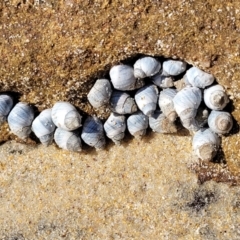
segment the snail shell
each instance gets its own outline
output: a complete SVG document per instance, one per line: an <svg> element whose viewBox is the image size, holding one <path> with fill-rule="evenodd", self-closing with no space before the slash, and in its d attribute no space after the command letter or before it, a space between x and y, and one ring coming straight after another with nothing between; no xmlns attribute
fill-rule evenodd
<svg viewBox="0 0 240 240"><path fill-rule="evenodd" d="M199 127L195 120L195 117L197 113L197 110L201 102L202 98L201 90L200 89L196 87L191 87L189 86L184 88L178 92L177 93L173 99L174 106L175 110L180 118L183 125L187 129L195 131L199 129Z"/></svg>
<svg viewBox="0 0 240 240"><path fill-rule="evenodd" d="M173 102L173 98L174 98L177 92L175 89L173 89L167 88L169 89L164 89L164 90L160 92L159 99L159 105L161 110L166 117L172 122L174 122L177 117L177 114L175 110Z"/></svg>
<svg viewBox="0 0 240 240"><path fill-rule="evenodd" d="M137 92L135 95L135 100L138 107L145 115L150 116L156 109L158 98L158 90L156 86L152 84L143 87L137 91Z"/></svg>
<svg viewBox="0 0 240 240"><path fill-rule="evenodd" d="M187 64L187 63L182 61L176 60L168 60L163 62L163 72L165 75L176 76L182 73L186 70Z"/></svg>
<svg viewBox="0 0 240 240"><path fill-rule="evenodd" d="M204 161L209 161L213 159L213 158L216 154L220 144L220 140L219 137L208 128L206 129L201 129L196 132L193 138L192 145L193 145L193 149L197 156Z"/></svg>
<svg viewBox="0 0 240 240"><path fill-rule="evenodd" d="M40 140L42 144L47 146L52 143L52 142L54 135L55 128L56 128L52 120L51 115L51 109L45 109L36 117L32 123L32 130L39 139Z"/></svg>
<svg viewBox="0 0 240 240"><path fill-rule="evenodd" d="M213 75L207 73L203 71L196 67L191 67L186 73L185 79L186 83L187 84L191 84L191 86L201 88L205 88L205 87L210 85L214 82L214 78Z"/></svg>
<svg viewBox="0 0 240 240"><path fill-rule="evenodd" d="M144 57L142 58L137 60L134 65L134 76L137 78L143 78L152 76L156 74L160 71L161 67L161 66L160 62L155 59L156 58L150 57Z"/></svg>
<svg viewBox="0 0 240 240"><path fill-rule="evenodd" d="M132 114L127 120L127 126L130 133L132 135L135 137L139 137L144 135L146 134L146 130L148 127L148 117L145 115L140 111L137 112Z"/></svg>
<svg viewBox="0 0 240 240"><path fill-rule="evenodd" d="M207 107L208 107L213 110L222 110L226 106L229 101L227 94L226 94L224 89L221 85L217 84L219 85L215 85L204 90L204 101Z"/></svg>
<svg viewBox="0 0 240 240"><path fill-rule="evenodd" d="M174 81L172 77L170 76L166 76L160 73L159 73L155 75L151 78L153 83L158 86L162 88L166 88L173 87L174 85Z"/></svg>
<svg viewBox="0 0 240 240"><path fill-rule="evenodd" d="M155 111L153 115L150 117L149 118L149 125L151 129L155 132L160 133L173 133L177 132L177 128L175 124L171 121L160 111Z"/></svg>
<svg viewBox="0 0 240 240"><path fill-rule="evenodd" d="M110 101L111 109L112 111L117 113L120 114L130 114L137 111L137 106L135 102L134 98L131 98L130 95L124 92L118 91L113 91Z"/></svg>
<svg viewBox="0 0 240 240"><path fill-rule="evenodd" d="M0 97L0 125L4 122L6 121L7 117L7 116L12 108L13 106L13 101L12 97L9 97L11 96L5 94L1 94Z"/></svg>
<svg viewBox="0 0 240 240"><path fill-rule="evenodd" d="M70 131L74 130L80 127L81 125L81 118L82 118L75 107L71 104L68 102L56 102L53 107L52 110L52 119L55 125L60 128L65 130Z"/></svg>
<svg viewBox="0 0 240 240"><path fill-rule="evenodd" d="M105 147L106 141L105 139L103 125L100 119L94 116L93 117L89 116L84 123L83 126L81 137L84 142L90 146L97 148L95 149L100 149Z"/></svg>
<svg viewBox="0 0 240 240"><path fill-rule="evenodd" d="M61 148L67 150L76 152L80 152L82 149L81 139L79 134L78 130L72 131L67 131L60 128L57 128L54 134L54 139L57 145Z"/></svg>
<svg viewBox="0 0 240 240"><path fill-rule="evenodd" d="M108 138L109 138L116 144L120 144L120 141L124 138L125 134L126 126L125 120L125 116L124 115L120 115L116 113L111 113L109 117L104 124L104 129Z"/></svg>
<svg viewBox="0 0 240 240"><path fill-rule="evenodd" d="M110 81L107 79L98 79L93 86L87 96L88 99L90 103L94 108L98 108L103 106L107 104L108 103L112 93L112 90Z"/></svg>
<svg viewBox="0 0 240 240"><path fill-rule="evenodd" d="M142 80L137 80L134 76L134 71L132 67L127 65L116 65L111 68L109 73L110 75L111 81L115 89L122 90L133 90L141 87L144 85L144 81Z"/></svg>
<svg viewBox="0 0 240 240"><path fill-rule="evenodd" d="M230 113L224 111L220 111L212 110L208 118L208 124L211 130L216 133L221 134L225 134L229 132L232 129L233 123L232 117Z"/></svg>
<svg viewBox="0 0 240 240"><path fill-rule="evenodd" d="M18 102L11 111L8 116L8 123L10 128L12 132L20 138L23 139L25 139L30 135L31 131L31 124L34 118L34 113L33 108L26 103L24 102Z"/></svg>

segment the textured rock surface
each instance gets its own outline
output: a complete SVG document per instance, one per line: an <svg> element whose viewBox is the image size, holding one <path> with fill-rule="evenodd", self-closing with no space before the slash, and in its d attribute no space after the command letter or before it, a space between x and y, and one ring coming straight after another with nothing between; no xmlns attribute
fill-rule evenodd
<svg viewBox="0 0 240 240"><path fill-rule="evenodd" d="M173 135L151 135L141 140L128 140L121 147L110 145L107 150L98 152L86 147L82 154L74 154L62 151L53 146L48 148L32 145L30 139L28 145L9 141L0 147L1 158L0 167L1 204L0 231L2 239L147 239L239 239L240 186L230 187L230 185L239 185L240 163L240 155L238 125L240 121L240 72L239 68L240 58L239 52L240 12L239 1L218 2L214 1L140 1L136 0L124 1L82 1L72 0L50 1L28 1L14 0L0 2L0 91L17 92L20 100L32 103L41 111L59 100L66 100L76 105L83 112L89 114L95 113L87 102L86 96L96 78L105 76L112 65L140 53L160 56L180 58L214 75L219 83L225 87L232 101L229 107L235 119L235 127L230 135L222 139L222 152L217 159L220 163L200 164L191 157L191 137L185 134ZM7 124L1 127L0 141L5 141L14 137L9 134ZM96 114L104 118L108 114L100 109Z"/></svg>

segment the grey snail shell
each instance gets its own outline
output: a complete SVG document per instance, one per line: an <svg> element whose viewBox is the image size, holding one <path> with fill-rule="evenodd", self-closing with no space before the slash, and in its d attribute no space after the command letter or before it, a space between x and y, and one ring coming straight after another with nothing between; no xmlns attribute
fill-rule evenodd
<svg viewBox="0 0 240 240"><path fill-rule="evenodd" d="M4 122L6 121L7 117L7 116L12 108L13 106L13 101L12 97L6 94L1 94L0 97L0 125Z"/></svg>
<svg viewBox="0 0 240 240"><path fill-rule="evenodd" d="M168 60L163 62L163 72L165 75L176 76L182 73L186 70L187 64L188 63L178 60Z"/></svg>
<svg viewBox="0 0 240 240"><path fill-rule="evenodd" d="M170 76L165 76L165 75L161 73L157 73L159 74L154 75L151 79L154 84L161 88L166 88L173 87L174 85L174 79Z"/></svg>

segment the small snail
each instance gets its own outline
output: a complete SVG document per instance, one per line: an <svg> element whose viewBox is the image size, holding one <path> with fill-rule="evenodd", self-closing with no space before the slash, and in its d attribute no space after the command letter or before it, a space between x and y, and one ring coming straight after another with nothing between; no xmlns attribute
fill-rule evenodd
<svg viewBox="0 0 240 240"><path fill-rule="evenodd" d="M124 138L125 134L126 126L125 120L125 116L124 115L120 115L116 113L111 113L109 117L104 124L104 129L107 136L109 138L116 144L120 144L120 141Z"/></svg>
<svg viewBox="0 0 240 240"><path fill-rule="evenodd" d="M20 138L23 139L25 139L30 135L31 131L31 124L34 118L34 113L33 108L26 103L24 102L20 102L16 104L9 114L7 119L8 121L9 126L12 132Z"/></svg>
<svg viewBox="0 0 240 240"><path fill-rule="evenodd" d="M208 128L207 129L205 128L206 129L201 129L197 131L194 135L192 143L193 149L197 156L204 161L209 161L213 159L213 158L216 154L220 144L220 140L218 136Z"/></svg>
<svg viewBox="0 0 240 240"><path fill-rule="evenodd" d="M158 90L156 86L152 84L151 85L147 85L138 90L136 94L135 95L135 100L138 107L145 115L150 116L156 109L158 98Z"/></svg>
<svg viewBox="0 0 240 240"><path fill-rule="evenodd" d="M5 94L1 94L0 97L0 125L4 122L6 121L7 117L7 116L12 108L13 106L13 101L12 97L9 97L11 96Z"/></svg>
<svg viewBox="0 0 240 240"><path fill-rule="evenodd" d="M84 142L90 146L97 148L95 149L100 149L105 147L106 142L104 134L103 124L102 124L101 120L94 116L93 117L89 116L84 123L83 126L81 137Z"/></svg>
<svg viewBox="0 0 240 240"><path fill-rule="evenodd" d="M93 107L96 108L102 107L108 103L112 93L112 90L110 82L108 79L98 79L93 86L87 96L88 100Z"/></svg>
<svg viewBox="0 0 240 240"><path fill-rule="evenodd" d="M174 122L177 117L177 114L175 110L173 102L173 98L174 98L177 92L175 89L168 88L166 89L162 89L164 90L160 92L159 99L159 105L161 110L166 117L172 122Z"/></svg>
<svg viewBox="0 0 240 240"><path fill-rule="evenodd" d="M187 64L187 63L182 61L176 60L168 60L163 62L163 72L165 75L176 76L182 73L186 70Z"/></svg>
<svg viewBox="0 0 240 240"><path fill-rule="evenodd" d="M113 91L110 101L111 110L119 114L130 114L137 111L137 106L135 102L134 98L131 98L130 95L124 92L118 91Z"/></svg>
<svg viewBox="0 0 240 240"><path fill-rule="evenodd" d="M160 62L155 59L156 58L150 57L144 57L137 60L134 65L134 76L141 79L143 78L152 76L156 74L160 71L161 67L161 66Z"/></svg>
<svg viewBox="0 0 240 240"><path fill-rule="evenodd" d="M146 134L146 130L148 127L148 117L145 115L140 111L139 111L135 113L128 117L127 122L127 126L129 133L135 137L139 137L144 135Z"/></svg>
<svg viewBox="0 0 240 240"><path fill-rule="evenodd" d="M186 76L184 78L186 82L187 86L189 84L191 84L191 86L200 88L204 88L210 85L214 82L214 78L213 75L207 73L203 71L196 67L192 67L186 72Z"/></svg>
<svg viewBox="0 0 240 240"><path fill-rule="evenodd" d="M81 116L73 105L68 102L56 102L53 107L52 110L52 119L55 125L60 128L65 130L70 131L74 130L80 127L81 125Z"/></svg>
<svg viewBox="0 0 240 240"><path fill-rule="evenodd" d="M151 79L154 84L162 88L164 88L173 87L174 85L174 81L172 77L170 76L166 76L161 73L157 73L159 74L154 75Z"/></svg>
<svg viewBox="0 0 240 240"><path fill-rule="evenodd" d="M212 86L204 90L204 101L207 107L208 107L213 110L220 110L224 109L227 104L229 101L227 94L226 94L224 89L221 85L217 84L217 85Z"/></svg>
<svg viewBox="0 0 240 240"><path fill-rule="evenodd" d="M81 139L79 134L78 130L72 131L67 131L60 128L57 128L54 134L54 139L57 145L61 148L67 150L76 152L80 152L82 149Z"/></svg>
<svg viewBox="0 0 240 240"><path fill-rule="evenodd" d="M216 133L221 134L225 134L229 132L232 129L233 123L232 117L230 113L224 111L220 111L212 110L208 118L208 124L211 130Z"/></svg>
<svg viewBox="0 0 240 240"><path fill-rule="evenodd" d="M149 118L149 125L151 129L155 132L160 133L173 133L177 132L177 128L175 124L171 121L160 111L155 111L153 115L150 117Z"/></svg>

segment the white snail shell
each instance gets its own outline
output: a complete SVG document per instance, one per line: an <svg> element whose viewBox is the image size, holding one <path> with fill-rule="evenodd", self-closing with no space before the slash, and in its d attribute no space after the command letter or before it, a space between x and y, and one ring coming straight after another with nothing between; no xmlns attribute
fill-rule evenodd
<svg viewBox="0 0 240 240"><path fill-rule="evenodd" d="M94 108L98 108L103 106L107 104L108 103L112 93L112 90L110 82L108 79L98 79L93 86L87 96L88 99L90 103Z"/></svg>
<svg viewBox="0 0 240 240"><path fill-rule="evenodd" d="M138 90L136 94L135 95L135 100L138 107L145 115L150 116L156 109L158 98L158 90L156 86L152 84L151 85L147 85Z"/></svg>
<svg viewBox="0 0 240 240"><path fill-rule="evenodd" d="M160 111L155 111L153 115L150 117L149 118L149 125L151 129L155 132L160 133L173 133L177 132L177 128L175 124L171 121Z"/></svg>
<svg viewBox="0 0 240 240"><path fill-rule="evenodd" d="M65 130L70 131L74 130L80 127L81 125L81 121L82 117L81 116L73 105L68 102L56 102L53 107L52 110L52 119L55 125L60 128Z"/></svg>
<svg viewBox="0 0 240 240"><path fill-rule="evenodd" d="M54 134L54 139L57 145L61 148L67 150L76 152L80 152L82 149L81 139L78 130L72 131L67 131L60 128L57 128Z"/></svg>
<svg viewBox="0 0 240 240"><path fill-rule="evenodd" d="M111 113L109 117L104 124L104 129L107 136L109 138L116 144L119 144L122 139L123 139L125 135L126 125L125 121L125 117L124 115L120 115L116 113Z"/></svg>
<svg viewBox="0 0 240 240"><path fill-rule="evenodd" d="M195 133L192 143L193 149L197 156L204 161L209 161L213 159L213 158L216 154L220 144L220 140L218 136L208 128L206 129L201 129Z"/></svg>
<svg viewBox="0 0 240 240"><path fill-rule="evenodd" d="M159 74L154 75L151 79L154 84L162 88L166 88L173 87L174 85L174 81L172 77L171 76L167 76L161 73L157 73Z"/></svg>
<svg viewBox="0 0 240 240"><path fill-rule="evenodd" d="M156 74L160 71L161 67L161 65L159 61L152 57L144 57L137 60L134 65L134 76L137 78L143 78L152 76Z"/></svg>
<svg viewBox="0 0 240 240"><path fill-rule="evenodd" d="M54 132L56 127L53 122L51 116L51 109L45 109L36 117L32 123L32 130L37 137L38 137L42 144L47 146L52 143Z"/></svg>
<svg viewBox="0 0 240 240"><path fill-rule="evenodd" d="M208 118L208 124L211 130L216 133L221 134L225 134L229 132L232 129L233 123L232 117L230 113L224 111L220 111L212 110Z"/></svg>
<svg viewBox="0 0 240 240"><path fill-rule="evenodd" d="M83 125L83 127L81 137L84 142L90 146L97 148L95 149L100 149L105 147L106 142L104 132L103 125L100 119L94 116L88 116Z"/></svg>
<svg viewBox="0 0 240 240"><path fill-rule="evenodd" d="M177 114L174 107L173 99L177 93L176 89L166 88L168 89L162 89L164 90L160 92L159 99L159 103L158 101L161 110L166 117L172 122L174 122L177 117Z"/></svg>
<svg viewBox="0 0 240 240"><path fill-rule="evenodd" d="M144 115L141 111L137 111L139 112L134 113L130 116L128 117L127 122L127 126L129 133L135 137L140 137L146 134L146 130L148 127L148 116Z"/></svg>
<svg viewBox="0 0 240 240"><path fill-rule="evenodd" d="M187 64L187 63L182 61L176 60L168 60L163 62L163 72L165 75L176 76L182 73L186 70Z"/></svg>
<svg viewBox="0 0 240 240"><path fill-rule="evenodd" d="M229 101L227 94L226 94L224 89L222 85L217 84L217 85L212 86L204 90L204 101L207 107L208 107L213 110L222 110L226 106Z"/></svg>
<svg viewBox="0 0 240 240"><path fill-rule="evenodd" d="M112 111L117 113L120 114L130 114L137 111L137 106L135 102L134 98L131 98L130 95L124 92L118 91L113 91L110 101L110 106Z"/></svg>
<svg viewBox="0 0 240 240"><path fill-rule="evenodd" d="M24 102L18 102L11 111L8 116L8 123L10 128L12 132L20 138L22 139L26 139L30 134L31 132L31 124L34 118L34 113L33 108L26 103Z"/></svg>
<svg viewBox="0 0 240 240"><path fill-rule="evenodd" d="M186 84L191 84L191 86L200 88L204 88L210 85L214 82L214 78L213 75L207 73L203 71L196 67L192 67L186 72L186 76L185 78Z"/></svg>
<svg viewBox="0 0 240 240"><path fill-rule="evenodd" d="M0 125L4 122L6 121L7 117L7 116L12 108L13 106L13 101L12 97L9 97L11 96L5 94L1 94L0 97Z"/></svg>

